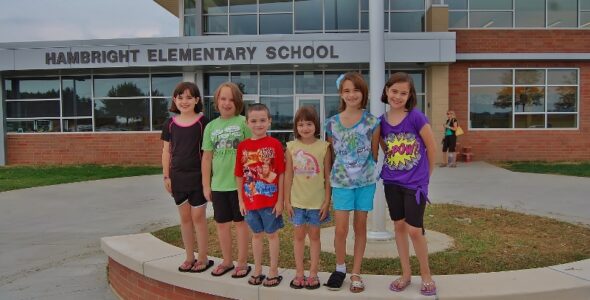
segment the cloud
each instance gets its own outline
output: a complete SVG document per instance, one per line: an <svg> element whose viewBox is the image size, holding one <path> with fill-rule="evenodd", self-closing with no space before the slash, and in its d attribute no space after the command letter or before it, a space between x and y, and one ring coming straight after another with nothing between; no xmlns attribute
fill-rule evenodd
<svg viewBox="0 0 590 300"><path fill-rule="evenodd" d="M162 8L152 0L103 0L99 1L83 0L47 0L43 1L25 0L18 0L3 4L0 13L0 42L95 39L146 37L178 36L178 19ZM36 7L33 11L30 7Z"/></svg>

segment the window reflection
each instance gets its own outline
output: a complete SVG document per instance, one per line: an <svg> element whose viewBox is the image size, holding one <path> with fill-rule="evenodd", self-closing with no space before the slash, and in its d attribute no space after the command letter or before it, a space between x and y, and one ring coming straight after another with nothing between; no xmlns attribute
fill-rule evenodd
<svg viewBox="0 0 590 300"><path fill-rule="evenodd" d="M6 101L7 115L10 118L27 118L50 117L60 117L60 102L56 100L56 101Z"/></svg>
<svg viewBox="0 0 590 300"><path fill-rule="evenodd" d="M545 91L544 87L538 86L528 86L524 87L515 87L515 112L544 112L545 110L544 103L545 105Z"/></svg>
<svg viewBox="0 0 590 300"><path fill-rule="evenodd" d="M271 130L292 130L293 126L293 119L294 115L293 108L293 97L260 97L260 103L264 104L269 108L271 115L272 119Z"/></svg>
<svg viewBox="0 0 590 300"><path fill-rule="evenodd" d="M280 95L293 94L293 73L260 73L260 94L265 95Z"/></svg>
<svg viewBox="0 0 590 300"><path fill-rule="evenodd" d="M520 114L515 116L515 128L545 128L545 115L543 114L535 114L537 115L529 114Z"/></svg>
<svg viewBox="0 0 590 300"><path fill-rule="evenodd" d="M66 132L90 132L93 130L92 127L92 119L88 118L89 119L63 119L63 131Z"/></svg>
<svg viewBox="0 0 590 300"><path fill-rule="evenodd" d="M36 132L40 133L47 132L61 132L60 121L57 119L38 119L36 120L7 120L7 132L26 133L31 133Z"/></svg>
<svg viewBox="0 0 590 300"><path fill-rule="evenodd" d="M157 99L152 99L152 130L161 130L163 125L166 120L175 114L168 111L172 101L172 98L159 98Z"/></svg>
<svg viewBox="0 0 590 300"><path fill-rule="evenodd" d="M295 0L294 12L295 24L295 31L322 31L322 16L323 12L322 7L322 0Z"/></svg>
<svg viewBox="0 0 590 300"><path fill-rule="evenodd" d="M8 79L4 81L4 86L7 99L52 99L59 98L59 79L55 78L46 78L42 79L30 78L25 78L21 79Z"/></svg>
<svg viewBox="0 0 590 300"><path fill-rule="evenodd" d="M123 97L144 96L149 95L149 85L147 76L136 77L132 76L122 76L112 77L94 76L94 97Z"/></svg>
<svg viewBox="0 0 590 300"><path fill-rule="evenodd" d="M470 87L470 100L471 128L512 128L512 87Z"/></svg>
<svg viewBox="0 0 590 300"><path fill-rule="evenodd" d="M358 0L325 0L324 4L325 24L325 30L333 31L352 30L357 31L359 26L358 14L359 8Z"/></svg>
<svg viewBox="0 0 590 300"><path fill-rule="evenodd" d="M293 33L292 22L288 22L292 19L292 13L286 14L275 14L261 15L259 16L260 20L260 34L289 34Z"/></svg>
<svg viewBox="0 0 590 300"><path fill-rule="evenodd" d="M149 117L149 99L104 99L100 100L95 100L95 127L96 131L145 131L150 130Z"/></svg>
<svg viewBox="0 0 590 300"><path fill-rule="evenodd" d="M536 27L538 28L545 27L545 0L515 0L515 17L516 27Z"/></svg>
<svg viewBox="0 0 590 300"><path fill-rule="evenodd" d="M257 15L230 15L230 35L257 35Z"/></svg>
<svg viewBox="0 0 590 300"><path fill-rule="evenodd" d="M556 87L550 86L552 87L548 87L548 91L547 110L551 112L573 112L577 110L577 87L571 86L562 86Z"/></svg>
<svg viewBox="0 0 590 300"><path fill-rule="evenodd" d="M578 27L577 12L577 0L547 0L548 15L547 26L552 28L565 27Z"/></svg>
<svg viewBox="0 0 590 300"><path fill-rule="evenodd" d="M73 117L82 116L92 116L91 93L91 82L90 77L78 77L76 78L62 78L62 112L63 116Z"/></svg>

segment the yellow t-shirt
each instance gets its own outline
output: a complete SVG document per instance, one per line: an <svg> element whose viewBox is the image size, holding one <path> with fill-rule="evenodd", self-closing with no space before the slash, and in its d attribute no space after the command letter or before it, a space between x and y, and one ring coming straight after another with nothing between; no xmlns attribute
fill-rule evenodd
<svg viewBox="0 0 590 300"><path fill-rule="evenodd" d="M290 153L293 164L293 182L291 190L291 203L293 207L305 209L320 209L324 200L325 193L324 166L324 159L329 143L325 141L318 140L312 144L308 145L296 140L287 143L287 150Z"/></svg>

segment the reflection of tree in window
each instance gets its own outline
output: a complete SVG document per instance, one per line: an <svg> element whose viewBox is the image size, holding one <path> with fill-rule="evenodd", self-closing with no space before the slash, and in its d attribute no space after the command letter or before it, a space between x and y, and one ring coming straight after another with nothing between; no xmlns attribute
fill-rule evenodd
<svg viewBox="0 0 590 300"><path fill-rule="evenodd" d="M497 92L497 97L493 104L495 107L504 108L512 107L512 87L505 87L503 88Z"/></svg>
<svg viewBox="0 0 590 300"><path fill-rule="evenodd" d="M129 105L126 105L125 100L114 99L109 101L108 99L103 101L104 106L97 108L99 113L105 116L109 116L113 118L116 123L116 118L125 118L127 126L130 120L139 121L143 118L144 112L142 108L133 109L129 109ZM143 92L133 82L125 82L110 89L107 94L108 97L121 97L140 96L144 96Z"/></svg>
<svg viewBox="0 0 590 300"><path fill-rule="evenodd" d="M568 86L563 86L555 88L558 96L559 101L553 104L557 112L558 111L572 111L576 106L576 87Z"/></svg>
<svg viewBox="0 0 590 300"><path fill-rule="evenodd" d="M517 107L522 107L521 112L525 112L526 106L542 106L543 102L542 100L544 96L544 92L542 88L536 87L516 87L515 91L516 99L515 104Z"/></svg>

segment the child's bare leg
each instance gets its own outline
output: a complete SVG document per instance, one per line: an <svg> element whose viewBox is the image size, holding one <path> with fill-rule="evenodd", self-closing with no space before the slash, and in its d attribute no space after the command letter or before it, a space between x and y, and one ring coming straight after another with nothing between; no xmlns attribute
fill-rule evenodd
<svg viewBox="0 0 590 300"><path fill-rule="evenodd" d="M235 222L237 239L238 253L238 266L242 267L247 265L248 251L249 233L249 229L245 221Z"/></svg>
<svg viewBox="0 0 590 300"><path fill-rule="evenodd" d="M208 228L206 218L206 210L207 204L191 209L192 218L192 222L195 230L197 234L196 235L198 251L198 261L207 264L208 242Z"/></svg>
<svg viewBox="0 0 590 300"><path fill-rule="evenodd" d="M222 253L223 262L221 264L224 266L229 266L233 265L232 251L231 234L231 222L227 222L225 223L216 223L217 230L220 246Z"/></svg>
<svg viewBox="0 0 590 300"><path fill-rule="evenodd" d="M299 225L294 227L294 244L293 242L294 249L294 255L296 267L296 277L300 277L304 276L304 247L306 232L306 225Z"/></svg>
<svg viewBox="0 0 590 300"><path fill-rule="evenodd" d="M423 282L431 282L432 279L429 266L428 255L427 243L425 238L423 234L422 228L414 227L410 225L406 225L408 229L410 237L417 257L419 261L420 267L420 272Z"/></svg>
<svg viewBox="0 0 590 300"><path fill-rule="evenodd" d="M400 260L402 271L402 277L404 281L410 280L411 276L411 270L409 258L409 245L407 224L403 218L402 220L394 221L395 240Z"/></svg>
<svg viewBox="0 0 590 300"><path fill-rule="evenodd" d="M186 202L179 206L178 207L180 218L180 226L182 239L184 246L186 254L186 261L191 263L194 259L194 237L193 224L191 216L191 207L187 200Z"/></svg>
<svg viewBox="0 0 590 300"><path fill-rule="evenodd" d="M335 234L334 243L336 259L336 264L340 265L345 264L346 248L346 239L348 234L349 216L349 211L336 210L334 214L335 218Z"/></svg>
<svg viewBox="0 0 590 300"><path fill-rule="evenodd" d="M263 234L262 232L260 233L254 233L252 237L252 248L254 261L255 265L254 270L254 276L258 276L258 275L262 274L262 265L263 243Z"/></svg>
<svg viewBox="0 0 590 300"><path fill-rule="evenodd" d="M278 230L273 233L269 234L266 234L269 244L270 263L269 278L273 278L278 276L278 268L279 252L279 248L280 246L279 241ZM269 283L272 284L272 282Z"/></svg>
<svg viewBox="0 0 590 300"><path fill-rule="evenodd" d="M308 226L308 230L310 241L310 277L314 277L318 274L320 254L321 249L320 232L320 226Z"/></svg>
<svg viewBox="0 0 590 300"><path fill-rule="evenodd" d="M367 236L367 218L368 212L364 211L355 211L354 213L353 224L355 237L354 248L354 252L352 273L359 274L361 273L361 269L362 261L364 254L366 246Z"/></svg>

